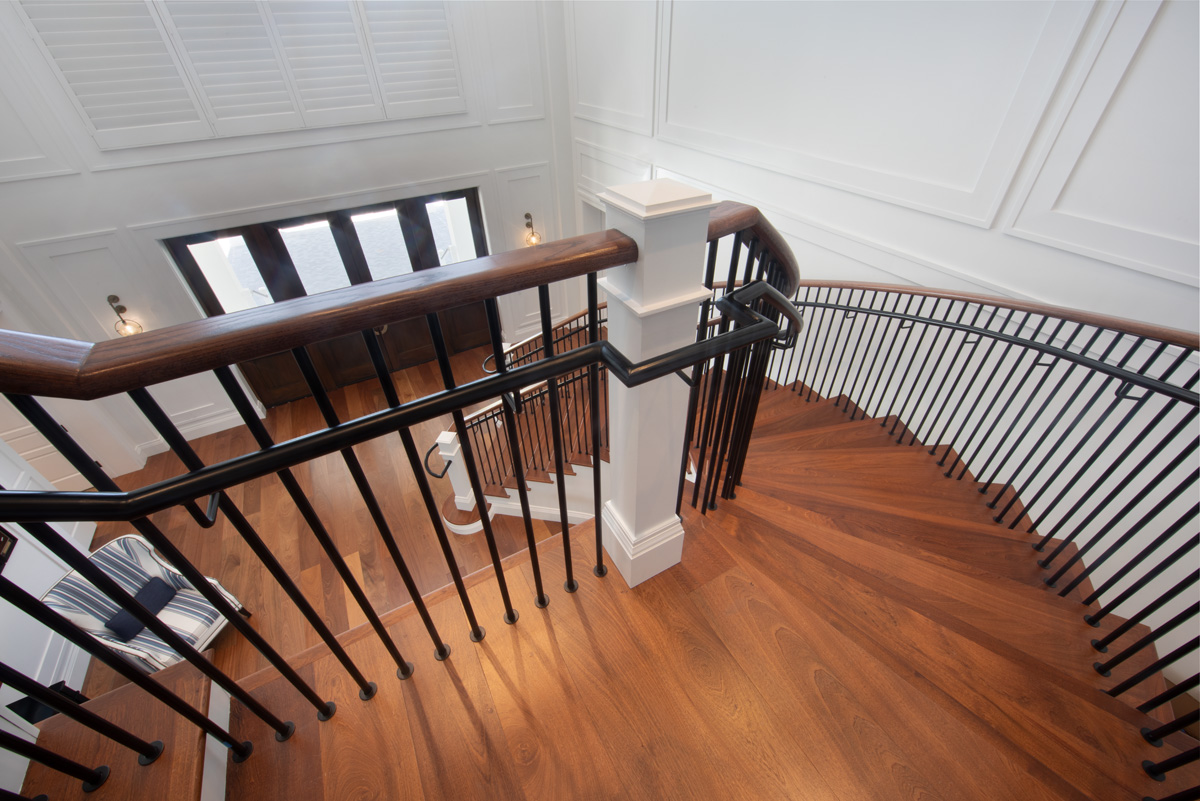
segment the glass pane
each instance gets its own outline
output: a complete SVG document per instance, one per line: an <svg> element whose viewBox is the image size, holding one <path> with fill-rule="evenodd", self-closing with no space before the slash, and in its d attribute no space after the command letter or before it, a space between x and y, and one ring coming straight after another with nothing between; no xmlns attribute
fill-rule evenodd
<svg viewBox="0 0 1200 801"><path fill-rule="evenodd" d="M280 232L306 293L310 295L350 286L350 281L333 238L328 222L323 219L315 222L290 228L281 228Z"/></svg>
<svg viewBox="0 0 1200 801"><path fill-rule="evenodd" d="M464 197L447 201L435 201L426 204L427 211L439 259L439 264L444 265L477 258L470 222L467 203Z"/></svg>
<svg viewBox="0 0 1200 801"><path fill-rule="evenodd" d="M411 262L397 214L393 208L381 211L360 214L350 217L355 228L373 280L387 278L412 272Z"/></svg>
<svg viewBox="0 0 1200 801"><path fill-rule="evenodd" d="M225 312L232 312L269 304L273 301L242 237L234 236L188 245L189 249Z"/></svg>

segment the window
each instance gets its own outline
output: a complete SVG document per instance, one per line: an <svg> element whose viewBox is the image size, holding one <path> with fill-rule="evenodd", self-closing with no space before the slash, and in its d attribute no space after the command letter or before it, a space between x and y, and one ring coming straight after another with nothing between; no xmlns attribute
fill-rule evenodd
<svg viewBox="0 0 1200 801"><path fill-rule="evenodd" d="M469 189L175 238L164 242L206 314L215 316L443 266L488 255L477 190ZM371 378L375 374L362 338L356 335L318 344L308 349L328 389ZM241 367L261 401L270 406L307 396L309 391L289 354L278 354ZM391 370L427 361L435 357L425 320L398 321L379 334ZM481 304L440 314L451 353L488 343L486 315Z"/></svg>

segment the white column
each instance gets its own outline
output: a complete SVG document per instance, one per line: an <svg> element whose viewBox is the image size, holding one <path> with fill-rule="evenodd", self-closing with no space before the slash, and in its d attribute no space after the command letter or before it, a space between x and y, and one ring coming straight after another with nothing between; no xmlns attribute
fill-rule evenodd
<svg viewBox="0 0 1200 801"><path fill-rule="evenodd" d="M694 342L698 317L698 302L710 294L701 284L711 195L671 180L657 180L608 188L599 196L606 204L606 227L618 229L638 242L638 262L609 270L600 282L608 296L608 340L635 363ZM689 388L673 375L630 389L614 379L609 382L610 498L602 510L604 548L631 587L680 562L684 531L675 507Z"/></svg>

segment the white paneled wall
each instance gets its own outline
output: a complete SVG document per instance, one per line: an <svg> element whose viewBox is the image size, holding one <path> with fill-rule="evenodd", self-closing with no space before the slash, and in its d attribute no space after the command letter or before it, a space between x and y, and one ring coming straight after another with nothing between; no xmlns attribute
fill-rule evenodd
<svg viewBox="0 0 1200 801"><path fill-rule="evenodd" d="M577 215L603 182L634 175L641 169L703 185L721 196L752 202L767 211L798 253L805 276L965 288L1198 329L1198 103L1197 4L1188 2L759 3L741 2L678 3L666 1L572 5L565 22L572 96ZM618 49L600 46L598 32L622 32Z"/></svg>

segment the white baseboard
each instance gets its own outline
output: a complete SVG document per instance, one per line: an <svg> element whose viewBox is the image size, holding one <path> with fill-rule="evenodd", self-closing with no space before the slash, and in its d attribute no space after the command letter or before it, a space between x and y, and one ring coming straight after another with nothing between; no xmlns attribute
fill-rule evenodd
<svg viewBox="0 0 1200 801"><path fill-rule="evenodd" d="M637 537L615 511L610 501L602 508L603 542L605 550L629 586L633 587L679 563L681 559L684 531L680 518L675 516Z"/></svg>

